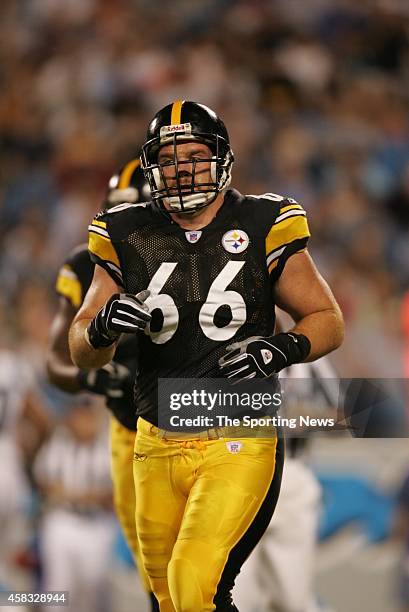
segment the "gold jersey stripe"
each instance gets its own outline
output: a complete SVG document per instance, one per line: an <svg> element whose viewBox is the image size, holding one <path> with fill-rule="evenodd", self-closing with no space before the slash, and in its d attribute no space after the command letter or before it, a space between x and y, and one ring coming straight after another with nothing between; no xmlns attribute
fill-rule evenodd
<svg viewBox="0 0 409 612"><path fill-rule="evenodd" d="M107 226L106 222L103 221L99 221L95 219L94 218L90 225L95 225L104 228L108 227Z"/></svg>
<svg viewBox="0 0 409 612"><path fill-rule="evenodd" d="M74 307L78 309L82 303L82 288L79 280L68 265L66 265L61 269L56 282L56 290L58 294L68 299ZM71 271L70 275L66 274L67 271Z"/></svg>
<svg viewBox="0 0 409 612"><path fill-rule="evenodd" d="M89 251L93 253L100 259L104 261L110 262L114 264L120 269L120 263L116 252L109 238L103 236L94 232L90 231L89 234L89 240L88 247Z"/></svg>
<svg viewBox="0 0 409 612"><path fill-rule="evenodd" d="M268 270L269 274L277 267L279 263L281 258L279 256L278 258L272 261L268 266ZM297 251L294 252L296 253L300 253L304 251L305 249L306 248L302 248Z"/></svg>
<svg viewBox="0 0 409 612"><path fill-rule="evenodd" d="M268 270L271 275L272 270L276 268L279 262L279 258L275 260L268 266Z"/></svg>
<svg viewBox="0 0 409 612"><path fill-rule="evenodd" d="M278 216L290 210L303 210L302 206L299 204L294 203L286 206L282 208L280 208L279 214Z"/></svg>
<svg viewBox="0 0 409 612"><path fill-rule="evenodd" d="M171 113L171 125L177 125L181 123L181 116L182 106L184 102L184 100L178 100L173 103Z"/></svg>
<svg viewBox="0 0 409 612"><path fill-rule="evenodd" d="M136 158L127 163L124 168L120 175L118 185L118 189L124 189L129 187L131 179L133 173L140 164L139 158Z"/></svg>
<svg viewBox="0 0 409 612"><path fill-rule="evenodd" d="M310 234L306 217L302 215L298 215L289 217L276 225L273 225L269 233L266 238L266 254L268 255L273 251L298 239L309 237Z"/></svg>

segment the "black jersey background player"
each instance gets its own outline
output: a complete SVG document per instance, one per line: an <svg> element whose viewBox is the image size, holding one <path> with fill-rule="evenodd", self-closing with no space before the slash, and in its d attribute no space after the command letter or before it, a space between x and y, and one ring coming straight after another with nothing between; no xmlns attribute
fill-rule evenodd
<svg viewBox="0 0 409 612"><path fill-rule="evenodd" d="M107 405L112 414L110 429L112 460L112 473L115 510L129 546L135 559L144 588L149 593L153 612L158 609L157 602L151 592L148 579L141 563L134 518L134 494L132 464L134 440L136 429L136 418L133 401L133 389L137 365L138 342L136 336L125 336L118 345L113 360L100 369L84 370L77 368L71 361L68 344L68 331L74 317L82 303L91 283L94 272L94 264L91 260L86 243L77 247L72 251L59 271L56 284L56 290L59 296L59 306L53 322L50 337L50 346L47 358L47 368L50 381L64 391L72 393L84 390L105 396ZM106 210L123 202L139 202L149 198L149 187L142 172L139 159L132 159L117 173L111 177L102 210Z"/></svg>
<svg viewBox="0 0 409 612"><path fill-rule="evenodd" d="M157 384L160 378L199 378L225 376L235 382L251 378L270 378L287 365L308 359L313 360L339 346L343 333L342 317L334 298L305 250L309 234L304 210L296 201L271 194L260 196L244 196L229 187L233 157L225 125L211 109L193 102L177 101L161 110L149 124L147 140L142 150L142 163L151 188L153 203L119 207L97 217L90 227L89 249L97 266L88 296L70 329L70 345L74 361L81 367L100 367L111 359L120 334L145 330L139 335L141 356L139 366L136 402L139 418L135 449L136 522L144 563L163 612L188 612L235 609L221 594L231 584L242 563L261 536L273 513L281 479L282 445L278 438L243 438L231 444L231 431L209 429L189 438L158 428ZM274 335L274 304L280 305L297 322L289 333Z"/></svg>
<svg viewBox="0 0 409 612"><path fill-rule="evenodd" d="M109 407L120 423L136 432L136 418L133 410L129 408L129 403L133 401L133 383L135 378L137 345L136 338L128 337L121 342L111 363L98 370L88 371L78 369L70 359L68 343L68 330L75 315L82 303L91 283L94 271L94 264L90 258L87 245L84 244L74 248L59 271L56 283L56 290L60 298L58 311L54 319L50 336L50 346L47 358L47 368L50 381L64 391L71 392L86 390L106 396ZM113 206L126 202L135 203L149 199L150 194L148 185L140 166L139 158L130 161L117 173L111 177L102 210L107 210Z"/></svg>

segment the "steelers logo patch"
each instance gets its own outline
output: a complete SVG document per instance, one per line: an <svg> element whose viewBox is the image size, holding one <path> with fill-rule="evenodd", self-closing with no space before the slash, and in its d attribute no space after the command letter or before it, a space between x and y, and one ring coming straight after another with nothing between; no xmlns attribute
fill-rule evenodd
<svg viewBox="0 0 409 612"><path fill-rule="evenodd" d="M230 253L240 253L245 251L249 245L249 238L247 234L242 230L238 229L234 229L229 231L225 233L222 239L222 244L225 250Z"/></svg>

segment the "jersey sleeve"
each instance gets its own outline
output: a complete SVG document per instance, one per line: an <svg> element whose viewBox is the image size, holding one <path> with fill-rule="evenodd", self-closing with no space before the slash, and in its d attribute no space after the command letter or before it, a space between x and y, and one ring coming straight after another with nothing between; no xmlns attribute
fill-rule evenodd
<svg viewBox="0 0 409 612"><path fill-rule="evenodd" d="M56 282L56 290L59 295L66 298L74 308L79 309L83 299L81 285L79 280L69 264L64 264L59 270Z"/></svg>
<svg viewBox="0 0 409 612"><path fill-rule="evenodd" d="M280 207L279 213L276 218L266 238L266 251L267 265L271 279L275 282L280 276L290 256L306 248L310 234L305 211L302 206L292 199L284 199Z"/></svg>
<svg viewBox="0 0 409 612"><path fill-rule="evenodd" d="M92 280L94 265L91 261L86 244L78 247L72 251L60 269L58 273L55 286L57 294L67 299L72 306L76 309L80 307L88 290Z"/></svg>
<svg viewBox="0 0 409 612"><path fill-rule="evenodd" d="M96 216L89 227L89 237L88 248L91 259L95 264L99 265L105 269L111 277L118 285L123 286L123 280L120 262L116 251L109 234L107 222L101 219Z"/></svg>

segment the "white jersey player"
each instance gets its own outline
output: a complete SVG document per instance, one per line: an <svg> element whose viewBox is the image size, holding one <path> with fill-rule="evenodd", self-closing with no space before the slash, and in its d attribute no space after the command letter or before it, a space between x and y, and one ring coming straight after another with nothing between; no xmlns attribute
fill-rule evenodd
<svg viewBox="0 0 409 612"><path fill-rule="evenodd" d="M93 400L83 394L75 397L64 426L59 426L35 459L34 475L44 495L44 510L40 533L40 551L43 568L43 589L69 591L70 609L80 612L98 612L102 609L107 609L107 593L108 574L116 528L112 507L112 488L110 472L110 458L107 441L108 437L106 429L100 425L103 413ZM46 610L54 611L54 606Z"/></svg>
<svg viewBox="0 0 409 612"><path fill-rule="evenodd" d="M13 551L23 543L24 506L28 500L29 490L24 468L24 455L27 450L31 452L32 448L26 446L21 427L25 420L29 420L34 427L30 429L31 438L39 440L48 431L49 422L36 397L34 377L27 363L15 353L7 350L0 350L0 543L0 584L8 587L12 586L12 571L10 565L10 558Z"/></svg>
<svg viewBox="0 0 409 612"><path fill-rule="evenodd" d="M234 594L240 612L318 612L313 583L318 524L321 501L321 488L315 476L304 460L306 438L305 434L301 437L288 439L280 494L274 516L263 537L245 564L236 580ZM283 382L288 404L295 404L294 413L302 411L313 416L322 416L329 413L335 418L338 401L338 386L335 373L326 357L311 363L296 364L283 371L280 377L287 379Z"/></svg>

